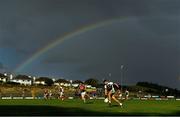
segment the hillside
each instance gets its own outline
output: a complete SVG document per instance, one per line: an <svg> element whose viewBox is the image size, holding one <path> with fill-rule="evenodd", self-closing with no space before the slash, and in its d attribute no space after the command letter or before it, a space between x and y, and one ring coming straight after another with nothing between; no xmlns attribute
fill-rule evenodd
<svg viewBox="0 0 180 117"><path fill-rule="evenodd" d="M139 82L134 86L124 86L124 88L125 88L132 92L133 93L137 94L140 90L141 91L143 95L147 95L149 94L154 95L165 96L172 95L170 96L180 97L180 91L176 89L171 88L166 86L159 85L154 83L144 82Z"/></svg>

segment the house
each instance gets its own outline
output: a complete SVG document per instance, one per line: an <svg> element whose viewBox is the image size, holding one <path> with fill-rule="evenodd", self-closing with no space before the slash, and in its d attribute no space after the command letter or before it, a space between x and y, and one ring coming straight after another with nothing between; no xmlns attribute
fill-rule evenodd
<svg viewBox="0 0 180 117"><path fill-rule="evenodd" d="M45 80L41 79L35 79L34 84L39 85L46 85L46 84Z"/></svg>
<svg viewBox="0 0 180 117"><path fill-rule="evenodd" d="M0 82L7 82L8 78L7 75L3 74L0 73Z"/></svg>
<svg viewBox="0 0 180 117"><path fill-rule="evenodd" d="M27 76L23 75L19 75L15 77L10 80L10 82L18 83L22 85L32 85L32 79Z"/></svg>
<svg viewBox="0 0 180 117"><path fill-rule="evenodd" d="M73 83L72 86L74 87L78 87L79 85L79 83Z"/></svg>
<svg viewBox="0 0 180 117"><path fill-rule="evenodd" d="M49 86L54 84L54 81L51 79L47 77L40 77L36 79L35 80L34 84L39 85L49 85Z"/></svg>
<svg viewBox="0 0 180 117"><path fill-rule="evenodd" d="M73 81L72 82L72 86L76 88L77 87L78 87L80 83L83 83L83 81L77 80Z"/></svg>
<svg viewBox="0 0 180 117"><path fill-rule="evenodd" d="M89 85L86 85L87 88L91 88L93 86Z"/></svg>
<svg viewBox="0 0 180 117"><path fill-rule="evenodd" d="M70 81L63 79L59 79L55 81L54 84L55 85L59 86L63 86L67 87L71 86L71 85Z"/></svg>

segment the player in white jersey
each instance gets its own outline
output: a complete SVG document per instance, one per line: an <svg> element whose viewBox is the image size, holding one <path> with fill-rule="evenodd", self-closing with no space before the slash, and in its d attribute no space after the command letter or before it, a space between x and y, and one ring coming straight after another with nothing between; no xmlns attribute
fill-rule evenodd
<svg viewBox="0 0 180 117"><path fill-rule="evenodd" d="M116 94L118 97L120 93L120 89L119 85L115 84L117 83L110 82L106 80L104 80L104 84L105 94L105 98L109 99L108 100L109 105L111 105L111 100L113 99L115 101L122 107L122 103L117 99L116 98Z"/></svg>
<svg viewBox="0 0 180 117"><path fill-rule="evenodd" d="M125 95L125 99L128 100L129 98L129 92L126 88Z"/></svg>
<svg viewBox="0 0 180 117"><path fill-rule="evenodd" d="M63 102L64 98L64 88L60 86L59 89L59 100L60 98Z"/></svg>

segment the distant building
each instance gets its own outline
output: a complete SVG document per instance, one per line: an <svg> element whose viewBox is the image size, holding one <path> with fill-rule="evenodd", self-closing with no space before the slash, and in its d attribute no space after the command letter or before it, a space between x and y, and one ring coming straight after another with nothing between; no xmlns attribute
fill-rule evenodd
<svg viewBox="0 0 180 117"><path fill-rule="evenodd" d="M92 86L90 85L86 85L87 88L92 88Z"/></svg>
<svg viewBox="0 0 180 117"><path fill-rule="evenodd" d="M79 83L73 83L72 86L74 87L78 87L79 85Z"/></svg>
<svg viewBox="0 0 180 117"><path fill-rule="evenodd" d="M61 86L65 86L66 87L71 86L71 84L68 80L64 79L59 79L55 81L54 80L54 85Z"/></svg>
<svg viewBox="0 0 180 117"><path fill-rule="evenodd" d="M40 78L36 78L34 84L39 85L48 85L48 82L53 82L53 80L49 78L45 77L38 77Z"/></svg>
<svg viewBox="0 0 180 117"><path fill-rule="evenodd" d="M36 79L34 83L34 84L39 85L46 85L46 84L45 80L41 79Z"/></svg>
<svg viewBox="0 0 180 117"><path fill-rule="evenodd" d="M24 77L16 77L9 81L13 82L18 83L22 85L32 85L32 79L27 76L22 76Z"/></svg>
<svg viewBox="0 0 180 117"><path fill-rule="evenodd" d="M13 75L11 73L9 78L11 78L8 80L12 80L13 79Z"/></svg>
<svg viewBox="0 0 180 117"><path fill-rule="evenodd" d="M1 74L0 72L0 81L3 82L7 82L8 78L7 75Z"/></svg>

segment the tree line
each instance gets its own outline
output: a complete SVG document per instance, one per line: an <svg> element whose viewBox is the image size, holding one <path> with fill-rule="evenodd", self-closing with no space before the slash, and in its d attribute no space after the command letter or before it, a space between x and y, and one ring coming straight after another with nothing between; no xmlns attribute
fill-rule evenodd
<svg viewBox="0 0 180 117"><path fill-rule="evenodd" d="M164 95L168 96L166 95L173 95L177 97L178 96L180 96L180 91L179 90L175 88L175 89L165 86L160 85L158 84L147 82L139 82L135 85L138 86L149 88L145 91L148 93L151 93Z"/></svg>
<svg viewBox="0 0 180 117"><path fill-rule="evenodd" d="M180 96L180 91L177 89L170 88L166 86L162 86L158 84L147 82L137 82L135 86L123 86L122 85L123 89L128 89L129 91L136 92L140 90L142 90L147 93L150 93L164 95L169 95ZM77 84L82 83L93 86L93 87L102 88L103 88L104 85L95 78L90 78L84 81L84 82L80 80L75 80L72 82L73 84ZM64 79L62 78L58 79L55 81L52 80L52 78L46 77L40 77L35 80L36 81L45 81L46 85L49 86L53 85L55 83L71 83L69 80ZM28 76L24 75L18 75L13 78L15 79L31 79ZM4 75L0 73L0 77L5 77ZM9 82L7 83L11 84L13 83Z"/></svg>

